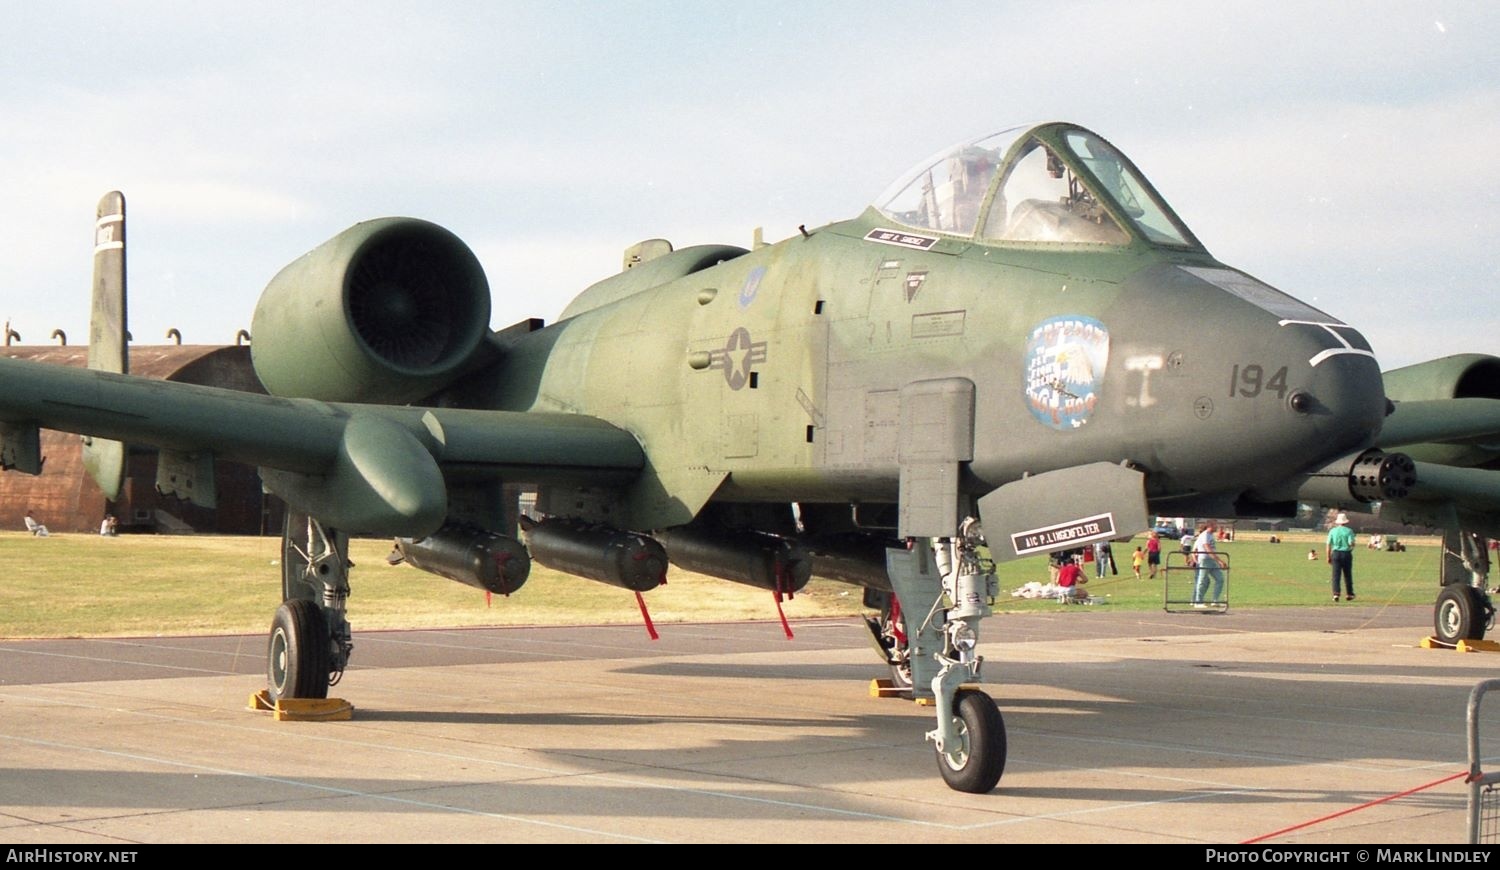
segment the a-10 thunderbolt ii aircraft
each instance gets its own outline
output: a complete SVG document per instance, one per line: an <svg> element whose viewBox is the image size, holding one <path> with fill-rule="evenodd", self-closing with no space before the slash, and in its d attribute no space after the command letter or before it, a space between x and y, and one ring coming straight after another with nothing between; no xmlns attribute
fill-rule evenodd
<svg viewBox="0 0 1500 870"><path fill-rule="evenodd" d="M39 472L38 426L85 434L91 466L109 496L120 483L120 440L161 448L159 487L211 504L213 458L258 465L266 489L287 501L282 594L269 639L269 691L278 698L321 697L350 658L348 533L395 536L413 565L492 591L513 592L524 582L531 561L640 592L661 584L668 562L730 580L793 592L815 574L862 585L882 616L870 622L884 657L919 697L936 698L936 765L952 788L981 793L997 785L1007 757L1003 719L989 696L963 685L979 679L978 629L996 585L990 563L1142 532L1150 515L1289 516L1301 500L1356 509L1367 502L1450 529L1437 626L1447 638L1482 635L1491 618L1482 535L1496 535L1500 444L1500 358L1458 356L1383 376L1369 345L1356 329L1213 258L1128 159L1093 131L1049 122L969 141L922 163L862 215L752 249L643 242L627 250L623 271L584 290L551 326L533 320L491 333L489 284L474 254L451 233L418 219L390 218L357 224L283 269L262 294L253 319L253 363L269 397L126 376L123 295L117 289L124 202L112 194L100 204L92 372L0 359L0 456L7 467ZM541 517L519 542L501 484L534 485Z"/></svg>

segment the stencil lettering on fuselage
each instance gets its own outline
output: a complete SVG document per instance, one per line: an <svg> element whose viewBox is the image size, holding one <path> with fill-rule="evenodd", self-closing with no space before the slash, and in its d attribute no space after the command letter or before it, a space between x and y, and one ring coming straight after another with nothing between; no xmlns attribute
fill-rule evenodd
<svg viewBox="0 0 1500 870"><path fill-rule="evenodd" d="M931 249L940 239L910 232L885 228L877 228L869 231L864 238L865 240L921 250Z"/></svg>
<svg viewBox="0 0 1500 870"><path fill-rule="evenodd" d="M1101 514L1011 534L1013 549L1019 557L1048 551L1070 543L1081 544L1111 538L1117 533L1113 513Z"/></svg>
<svg viewBox="0 0 1500 870"><path fill-rule="evenodd" d="M904 284L906 301L909 303L913 301L925 282L929 273L925 270L910 271L906 274Z"/></svg>

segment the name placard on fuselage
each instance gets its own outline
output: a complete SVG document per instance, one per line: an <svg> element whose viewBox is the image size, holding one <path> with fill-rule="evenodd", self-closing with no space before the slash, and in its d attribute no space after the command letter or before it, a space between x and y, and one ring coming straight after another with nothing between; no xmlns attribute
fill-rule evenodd
<svg viewBox="0 0 1500 870"><path fill-rule="evenodd" d="M909 232L884 228L877 228L869 231L864 238L865 240L923 250L927 250L933 247L939 240L938 238L915 234Z"/></svg>
<svg viewBox="0 0 1500 870"><path fill-rule="evenodd" d="M1075 543L1080 545L1117 536L1113 513L1104 513L1098 515L1011 534L1012 545L1017 555L1021 556L1058 549L1061 544Z"/></svg>

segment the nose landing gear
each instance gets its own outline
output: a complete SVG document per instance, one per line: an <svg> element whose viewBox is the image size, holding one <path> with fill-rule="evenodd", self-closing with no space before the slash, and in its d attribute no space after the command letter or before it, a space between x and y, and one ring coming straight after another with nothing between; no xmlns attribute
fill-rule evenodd
<svg viewBox="0 0 1500 870"><path fill-rule="evenodd" d="M978 681L983 658L977 654L978 622L991 613L988 604L998 589L992 566L976 552L980 539L976 522L966 521L958 538L920 542L911 550L887 550L887 565L895 595L905 606L907 647L902 664L909 669L911 690L915 698L936 700L936 727L925 735L934 744L939 774L952 789L970 793L985 793L995 788L1004 772L1008 746L1003 717L991 697L965 684ZM916 614L925 612L925 619L912 631Z"/></svg>
<svg viewBox="0 0 1500 870"><path fill-rule="evenodd" d="M955 739L945 740L936 750L939 770L945 782L955 790L970 793L986 793L995 787L1003 774L1007 750L1007 740L1003 718L993 700L985 692L963 688L955 693L950 728L956 735Z"/></svg>

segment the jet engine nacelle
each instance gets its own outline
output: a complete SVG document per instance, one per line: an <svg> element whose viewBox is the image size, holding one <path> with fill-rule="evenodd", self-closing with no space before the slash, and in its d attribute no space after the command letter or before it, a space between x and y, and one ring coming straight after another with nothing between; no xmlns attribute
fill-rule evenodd
<svg viewBox="0 0 1500 870"><path fill-rule="evenodd" d="M444 527L432 535L419 539L398 539L397 547L408 563L417 568L490 592L508 595L520 589L529 574L530 558L524 546L517 540L497 533L469 528Z"/></svg>
<svg viewBox="0 0 1500 870"><path fill-rule="evenodd" d="M257 375L271 395L346 402L407 403L432 394L456 378L479 349L488 331L491 301L484 270L470 249L452 233L434 224L412 218L385 218L356 224L285 267L270 282L259 300L252 322L252 358Z"/></svg>
<svg viewBox="0 0 1500 870"><path fill-rule="evenodd" d="M781 538L754 532L730 532L686 526L658 532L654 535L665 548L671 562L687 570L735 582L787 593L799 592L809 581L812 571L812 557L802 546Z"/></svg>
<svg viewBox="0 0 1500 870"><path fill-rule="evenodd" d="M1459 354L1388 371L1382 374L1387 397L1395 401L1413 401L1464 398L1500 399L1500 357L1478 354Z"/></svg>
<svg viewBox="0 0 1500 870"><path fill-rule="evenodd" d="M1459 354L1384 372L1383 377L1387 397L1396 402L1396 420L1400 419L1403 410L1414 410L1417 416L1430 422L1449 419L1462 428L1461 420L1475 400L1500 400L1500 357L1478 354ZM1491 437L1481 440L1468 437L1454 440L1443 438L1424 443L1400 442L1400 447L1417 461L1467 467L1490 464L1500 457L1500 442ZM1394 427L1388 424L1381 436L1384 440Z"/></svg>

